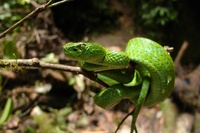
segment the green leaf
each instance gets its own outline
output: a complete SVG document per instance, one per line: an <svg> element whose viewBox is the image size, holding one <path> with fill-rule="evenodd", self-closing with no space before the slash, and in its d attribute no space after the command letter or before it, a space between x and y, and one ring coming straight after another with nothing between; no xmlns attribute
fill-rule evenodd
<svg viewBox="0 0 200 133"><path fill-rule="evenodd" d="M13 105L12 99L10 98L8 98L5 106L1 115L0 120L0 126L1 126L6 122L10 115L12 111Z"/></svg>
<svg viewBox="0 0 200 133"><path fill-rule="evenodd" d="M9 41L5 42L5 43L3 47L3 51L4 53L3 58L6 59L18 59L19 58L19 54L17 50L17 48L15 44L15 41Z"/></svg>

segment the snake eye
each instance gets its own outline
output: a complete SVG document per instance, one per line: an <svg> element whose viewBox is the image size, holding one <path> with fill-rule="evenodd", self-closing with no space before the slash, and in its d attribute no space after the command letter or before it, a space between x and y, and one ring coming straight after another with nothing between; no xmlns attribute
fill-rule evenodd
<svg viewBox="0 0 200 133"><path fill-rule="evenodd" d="M76 52L79 50L77 48L73 48L73 51Z"/></svg>
<svg viewBox="0 0 200 133"><path fill-rule="evenodd" d="M80 49L85 49L86 44L82 43L80 45Z"/></svg>
<svg viewBox="0 0 200 133"><path fill-rule="evenodd" d="M86 45L87 44L81 43L73 47L72 48L73 51L76 52L80 51L80 52L85 49Z"/></svg>

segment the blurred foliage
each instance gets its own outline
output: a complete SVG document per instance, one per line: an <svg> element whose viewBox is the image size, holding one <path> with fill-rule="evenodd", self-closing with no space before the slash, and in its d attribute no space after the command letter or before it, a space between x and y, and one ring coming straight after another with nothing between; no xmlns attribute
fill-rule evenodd
<svg viewBox="0 0 200 133"><path fill-rule="evenodd" d="M46 133L44 132L53 133L63 133L67 130L66 127L66 119L67 117L72 111L71 107L66 107L62 109L59 110L55 109L50 109L51 111L51 113L47 113L42 111L37 105L34 109L33 113L32 111L32 116L34 121L34 125L32 125L33 127L37 125L38 127L37 132ZM34 128L30 127L27 127L27 132L30 132L30 130L34 130Z"/></svg>
<svg viewBox="0 0 200 133"><path fill-rule="evenodd" d="M16 47L15 42L14 40L10 41L6 41L3 46L4 46L3 49L4 53L3 58L6 59L18 59L19 57L19 55Z"/></svg>
<svg viewBox="0 0 200 133"><path fill-rule="evenodd" d="M28 12L30 12L31 7L29 1L30 0L8 0L10 1L5 0L1 0L0 3L0 25L1 23L0 32L1 32L5 30L11 26L16 22L23 18Z"/></svg>
<svg viewBox="0 0 200 133"><path fill-rule="evenodd" d="M160 26L164 26L168 23L176 20L178 15L178 11L176 10L174 5L175 1L174 0L170 0L166 1L160 0L154 1L156 0L144 1L144 0L140 3L142 3L141 10L141 17L144 22L145 27L146 26L151 26L149 27L156 26L154 27Z"/></svg>
<svg viewBox="0 0 200 133"><path fill-rule="evenodd" d="M134 21L136 25L136 29L135 27L136 32L142 32L142 34L146 36L155 40L161 40L159 41L167 40L165 39L169 36L166 36L166 32L167 34L170 26L172 29L173 25L179 24L179 17L178 19L179 13L179 12L177 8L177 2L179 1L169 0L168 1L162 0L152 0L146 1L144 0L137 2L134 0L132 0L132 4L135 12L138 12L138 14L134 14Z"/></svg>

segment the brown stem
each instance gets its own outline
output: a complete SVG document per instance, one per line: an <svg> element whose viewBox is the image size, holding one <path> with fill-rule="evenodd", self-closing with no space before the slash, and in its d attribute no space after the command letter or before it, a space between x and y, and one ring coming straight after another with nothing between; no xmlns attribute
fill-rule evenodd
<svg viewBox="0 0 200 133"><path fill-rule="evenodd" d="M0 68L6 68L10 67L11 69L15 69L19 70L20 68L29 69L37 69L41 68L57 70L72 72L79 74L83 74L86 77L92 80L97 82L102 85L106 87L108 87L108 85L104 83L104 82L100 80L96 77L96 73L95 73L91 71L87 71L79 67L69 66L68 65L56 64L47 63L39 60L38 58L34 58L30 59L0 59Z"/></svg>
<svg viewBox="0 0 200 133"><path fill-rule="evenodd" d="M181 77L184 76L185 73L183 67L181 65L181 59L184 53L188 46L188 42L186 41L184 41L178 53L178 54L175 59L174 63L177 75Z"/></svg>

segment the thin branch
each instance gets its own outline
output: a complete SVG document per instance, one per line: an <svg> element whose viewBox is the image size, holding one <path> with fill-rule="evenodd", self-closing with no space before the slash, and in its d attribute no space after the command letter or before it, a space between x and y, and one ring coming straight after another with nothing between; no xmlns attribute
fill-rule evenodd
<svg viewBox="0 0 200 133"><path fill-rule="evenodd" d="M175 59L174 63L177 75L181 77L183 77L185 74L185 72L182 66L181 65L181 59L184 53L188 46L189 45L187 41L184 41L178 53L178 54Z"/></svg>
<svg viewBox="0 0 200 133"><path fill-rule="evenodd" d="M175 65L180 65L181 63L180 64L181 60L181 59L184 53L188 46L188 42L186 41L184 41L179 51L177 57L176 55L175 62L174 60Z"/></svg>
<svg viewBox="0 0 200 133"><path fill-rule="evenodd" d="M41 5L33 10L33 11L17 22L10 27L6 30L4 32L0 33L0 38L6 37L5 36L16 28L21 24L23 23L30 18L40 13L41 12L45 11L46 9L52 7L52 6L56 6L68 1L71 1L69 0L64 0L59 2L53 3L52 4L53 0L48 0L50 1L45 4Z"/></svg>
<svg viewBox="0 0 200 133"><path fill-rule="evenodd" d="M0 68L9 68L19 70L22 68L25 69L40 69L38 68L50 69L64 71L72 72L74 73L81 74L90 79L97 82L102 85L106 87L108 87L108 85L102 81L97 78L95 73L91 71L87 71L79 67L69 66L68 65L56 64L47 63L39 60L38 58L34 58L30 59L0 59Z"/></svg>
<svg viewBox="0 0 200 133"><path fill-rule="evenodd" d="M135 107L133 110L126 115L118 125L116 131L115 129L115 133L117 133L121 126L128 117L134 113ZM135 126L135 129L134 129L136 133L137 133L137 128ZM132 117L132 119L133 119L133 118ZM132 128L132 127L131 126L131 128Z"/></svg>
<svg viewBox="0 0 200 133"><path fill-rule="evenodd" d="M55 3L52 3L50 6L49 4L49 8L56 6L57 6L66 2L72 1L74 0L61 0L63 1L59 1Z"/></svg>
<svg viewBox="0 0 200 133"><path fill-rule="evenodd" d="M119 129L126 119L131 115L132 115L135 109L134 109L126 115L118 125L116 131L115 129L115 133L117 133Z"/></svg>

